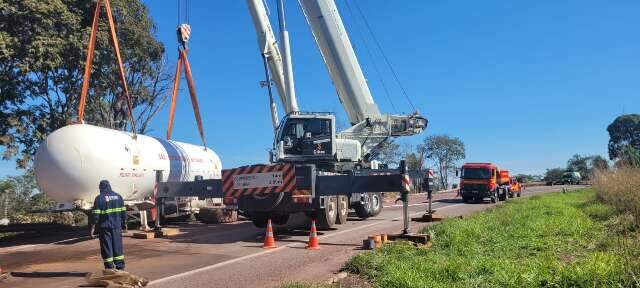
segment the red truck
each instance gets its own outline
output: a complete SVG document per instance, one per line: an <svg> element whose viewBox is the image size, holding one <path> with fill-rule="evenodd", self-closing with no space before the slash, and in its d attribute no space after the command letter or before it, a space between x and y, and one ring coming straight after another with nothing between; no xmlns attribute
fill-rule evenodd
<svg viewBox="0 0 640 288"><path fill-rule="evenodd" d="M460 180L459 190L464 202L475 201L481 201L485 198L490 198L491 202L495 203L499 201L505 201L507 198L509 182L510 178L507 170L500 171L496 165L492 163L465 163L462 167L459 174Z"/></svg>

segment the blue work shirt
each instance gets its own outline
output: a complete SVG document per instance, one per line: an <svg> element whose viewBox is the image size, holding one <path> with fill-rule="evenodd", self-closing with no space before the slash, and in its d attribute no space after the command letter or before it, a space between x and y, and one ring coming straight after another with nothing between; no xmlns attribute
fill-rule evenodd
<svg viewBox="0 0 640 288"><path fill-rule="evenodd" d="M112 190L108 189L107 191L103 191L95 198L92 212L93 220L97 227L101 228L116 229L122 229L124 225L124 221L126 220L126 209L123 198Z"/></svg>

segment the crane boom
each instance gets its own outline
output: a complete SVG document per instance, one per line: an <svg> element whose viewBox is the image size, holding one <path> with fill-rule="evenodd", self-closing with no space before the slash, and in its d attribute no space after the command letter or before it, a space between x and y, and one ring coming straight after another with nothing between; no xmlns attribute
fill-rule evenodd
<svg viewBox="0 0 640 288"><path fill-rule="evenodd" d="M248 7L258 36L258 45L261 50L260 52L266 57L271 77L276 86L280 98L283 106L286 113L289 113L298 111L297 101L294 93L287 93L287 80L293 78L287 76L282 56L278 47L276 40L263 0L247 0ZM293 91L293 85L291 85L291 91ZM288 66L291 61L288 61Z"/></svg>
<svg viewBox="0 0 640 288"><path fill-rule="evenodd" d="M303 9L304 13L321 53L339 97L346 111L352 126L369 118L373 119L381 117L380 111L371 94L347 33L334 1L318 0L300 0L299 2Z"/></svg>

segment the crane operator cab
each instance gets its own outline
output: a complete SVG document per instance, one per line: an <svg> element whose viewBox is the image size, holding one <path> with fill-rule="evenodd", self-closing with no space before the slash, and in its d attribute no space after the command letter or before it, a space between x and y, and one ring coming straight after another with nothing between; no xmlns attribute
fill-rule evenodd
<svg viewBox="0 0 640 288"><path fill-rule="evenodd" d="M272 159L273 162L292 162L316 160L321 161L334 159L335 129L335 116L329 113L320 113L306 114L298 112L287 115L281 122L276 133L275 153L276 159Z"/></svg>

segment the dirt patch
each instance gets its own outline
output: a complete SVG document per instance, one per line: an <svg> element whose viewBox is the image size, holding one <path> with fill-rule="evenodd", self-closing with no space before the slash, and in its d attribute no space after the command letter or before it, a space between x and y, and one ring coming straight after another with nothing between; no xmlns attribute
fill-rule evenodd
<svg viewBox="0 0 640 288"><path fill-rule="evenodd" d="M347 276L338 280L335 284L342 288L371 288L374 286L370 283L365 279L356 275L351 274L347 274Z"/></svg>

